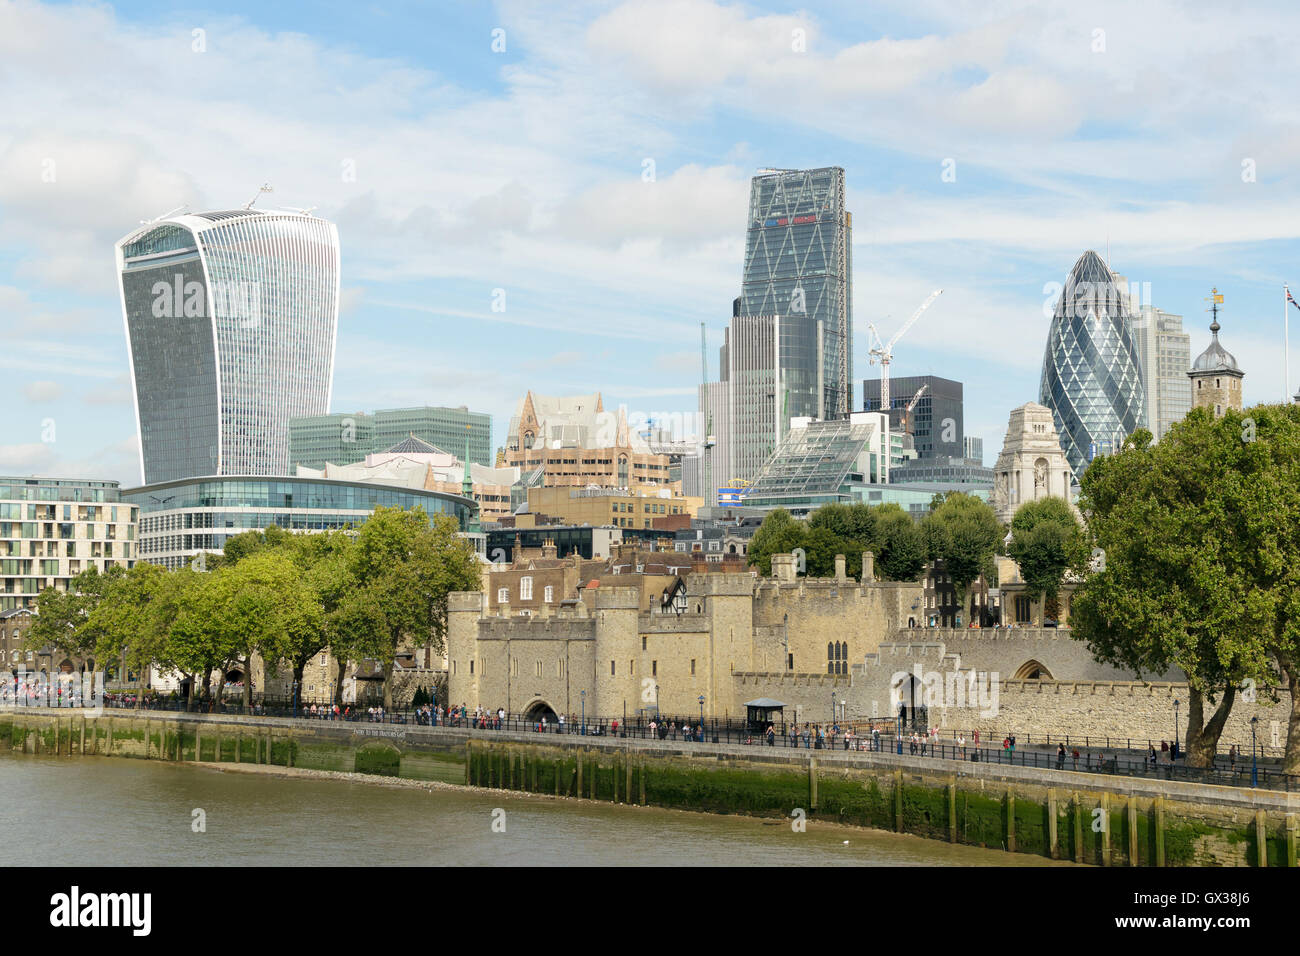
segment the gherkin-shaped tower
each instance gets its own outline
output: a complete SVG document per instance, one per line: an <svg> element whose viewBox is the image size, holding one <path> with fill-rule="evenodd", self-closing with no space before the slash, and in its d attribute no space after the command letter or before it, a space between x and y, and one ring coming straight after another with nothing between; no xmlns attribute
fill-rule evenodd
<svg viewBox="0 0 1300 956"><path fill-rule="evenodd" d="M1108 266L1096 252L1089 250L1078 259L1069 275L1054 314L1045 350L1039 402L1052 410L1062 447L1077 481L1094 455L1116 448L1123 439L1144 424L1144 389L1130 324L1132 319L1127 292L1119 288Z"/></svg>

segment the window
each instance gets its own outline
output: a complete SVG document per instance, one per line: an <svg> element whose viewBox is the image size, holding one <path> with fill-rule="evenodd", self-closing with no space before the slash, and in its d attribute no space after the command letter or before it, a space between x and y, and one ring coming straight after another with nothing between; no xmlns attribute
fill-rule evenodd
<svg viewBox="0 0 1300 956"><path fill-rule="evenodd" d="M647 637L643 635L642 638L642 649L643 651L647 650Z"/></svg>
<svg viewBox="0 0 1300 956"><path fill-rule="evenodd" d="M787 669L793 671L794 669L794 660L793 655L791 652L788 656L787 665Z"/></svg>
<svg viewBox="0 0 1300 956"><path fill-rule="evenodd" d="M692 658L690 663L691 669L691 675L694 676L696 672L696 660Z"/></svg>
<svg viewBox="0 0 1300 956"><path fill-rule="evenodd" d="M828 644L828 665L827 674L844 675L848 673L847 652L847 642L833 642Z"/></svg>
<svg viewBox="0 0 1300 956"><path fill-rule="evenodd" d="M474 669L475 663L473 659L469 660L470 670L470 674L473 675L474 673Z"/></svg>
<svg viewBox="0 0 1300 956"><path fill-rule="evenodd" d="M610 672L611 676L615 676L615 663L612 659L610 662Z"/></svg>
<svg viewBox="0 0 1300 956"><path fill-rule="evenodd" d="M506 604L509 600L509 589L504 587L498 589L497 599L498 604Z"/></svg>
<svg viewBox="0 0 1300 956"><path fill-rule="evenodd" d="M519 595L521 601L532 599L532 587L533 581L531 576L525 576L520 579L520 591Z"/></svg>
<svg viewBox="0 0 1300 956"><path fill-rule="evenodd" d="M549 604L553 602L553 595L554 587L549 585L544 588L544 602Z"/></svg>
<svg viewBox="0 0 1300 956"><path fill-rule="evenodd" d="M652 662L652 676L657 676L657 659Z"/></svg>
<svg viewBox="0 0 1300 956"><path fill-rule="evenodd" d="M535 663L535 677L542 677L542 663L539 659Z"/></svg>

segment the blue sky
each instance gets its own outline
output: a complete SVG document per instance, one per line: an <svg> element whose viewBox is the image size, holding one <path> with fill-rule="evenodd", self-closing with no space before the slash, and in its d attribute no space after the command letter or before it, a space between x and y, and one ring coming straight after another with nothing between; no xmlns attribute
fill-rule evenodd
<svg viewBox="0 0 1300 956"><path fill-rule="evenodd" d="M0 474L94 476L138 483L138 455L111 245L138 223L184 203L195 209L239 206L265 181L276 189L258 205L316 209L339 225L344 275L333 411L459 403L494 414L497 444L515 402L527 389L556 394L598 391L638 415L693 411L699 376L699 322L708 325L710 376L742 268L748 178L758 167L845 166L854 221L855 402L867 376L867 322L889 334L936 286L947 290L895 350L894 375L937 373L966 383L966 432L984 437L986 460L996 457L1010 408L1036 398L1051 290L1085 249L1108 250L1113 268L1149 288L1154 305L1185 316L1195 355L1208 341L1204 299L1215 284L1226 296L1222 338L1244 366L1247 402L1276 401L1283 395L1282 282L1299 282L1300 71L1288 39L1300 34L1300 12L1278 3L1225 10L1212 3L824 3L799 7L686 0L573 3L80 4L0 1L0 369L10 387L0 438ZM505 289L506 311L492 312L493 289Z"/></svg>

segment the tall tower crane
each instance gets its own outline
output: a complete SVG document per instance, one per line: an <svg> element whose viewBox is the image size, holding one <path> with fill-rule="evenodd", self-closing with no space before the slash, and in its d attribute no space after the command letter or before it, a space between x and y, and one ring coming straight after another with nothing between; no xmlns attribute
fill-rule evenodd
<svg viewBox="0 0 1300 956"><path fill-rule="evenodd" d="M883 344L874 324L869 324L871 338L870 365L881 364L881 411L888 414L890 407L889 380L889 369L893 354L893 347L941 293L943 289L937 289L928 297L895 334L887 344Z"/></svg>

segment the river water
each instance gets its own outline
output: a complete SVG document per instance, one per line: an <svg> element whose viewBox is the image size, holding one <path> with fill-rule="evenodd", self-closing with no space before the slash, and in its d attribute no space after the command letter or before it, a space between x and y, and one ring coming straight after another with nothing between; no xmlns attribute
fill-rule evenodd
<svg viewBox="0 0 1300 956"><path fill-rule="evenodd" d="M1044 859L811 821L800 834L786 822L444 787L391 786L342 778L294 778L231 772L190 764L96 757L61 758L0 753L0 832L8 836L11 865L358 865L741 865L813 866L836 865L942 866L1053 865ZM205 832L195 832L196 810L201 810Z"/></svg>

